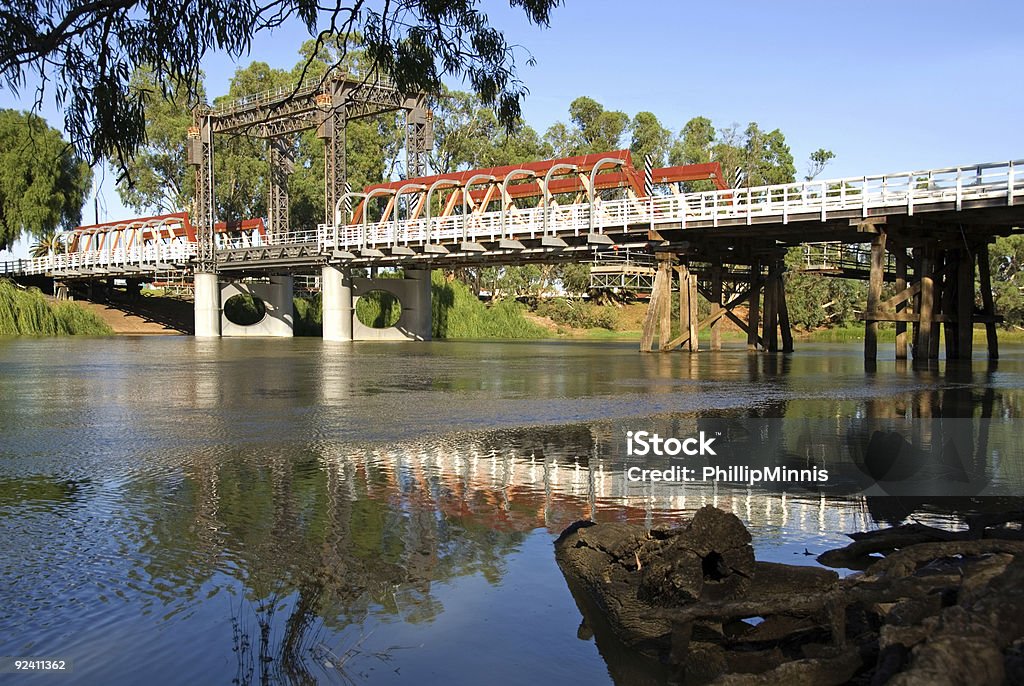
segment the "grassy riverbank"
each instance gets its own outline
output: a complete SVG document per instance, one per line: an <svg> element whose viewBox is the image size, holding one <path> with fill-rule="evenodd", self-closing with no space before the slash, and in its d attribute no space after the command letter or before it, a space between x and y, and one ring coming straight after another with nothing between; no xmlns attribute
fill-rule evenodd
<svg viewBox="0 0 1024 686"><path fill-rule="evenodd" d="M865 328L863 324L851 324L847 326L816 330L811 332L796 333L798 338L815 342L851 342L863 340ZM1001 343L1024 343L1024 330L998 328L998 338ZM879 326L878 337L879 342L890 343L895 342L895 326ZM982 344L986 341L986 329L982 326L976 325L973 330L973 338L975 345ZM912 328L908 325L908 336L911 332Z"/></svg>
<svg viewBox="0 0 1024 686"><path fill-rule="evenodd" d="M63 302L52 305L39 290L33 288L22 290L9 281L0 279L0 336L50 336L73 335L109 335L113 333L109 326L95 315L73 302Z"/></svg>

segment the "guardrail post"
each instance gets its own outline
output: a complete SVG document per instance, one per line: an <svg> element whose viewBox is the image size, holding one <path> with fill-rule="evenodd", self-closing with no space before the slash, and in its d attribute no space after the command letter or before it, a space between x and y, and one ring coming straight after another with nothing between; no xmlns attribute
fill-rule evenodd
<svg viewBox="0 0 1024 686"><path fill-rule="evenodd" d="M1014 187L1015 183L1014 176L1014 164L1012 160L1008 164L1008 170L1007 174L1008 184L1008 205L1014 205L1014 194L1015 190Z"/></svg>
<svg viewBox="0 0 1024 686"><path fill-rule="evenodd" d="M962 168L958 167L957 169L956 186L956 204L955 202L956 211L961 211L962 207Z"/></svg>
<svg viewBox="0 0 1024 686"><path fill-rule="evenodd" d="M907 203L908 212L908 216L913 216L913 200L915 187L914 186L914 175L909 173L908 178Z"/></svg>

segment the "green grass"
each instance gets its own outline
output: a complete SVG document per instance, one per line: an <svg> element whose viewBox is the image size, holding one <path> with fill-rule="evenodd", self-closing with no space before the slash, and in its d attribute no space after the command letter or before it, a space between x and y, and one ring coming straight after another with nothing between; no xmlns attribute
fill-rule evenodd
<svg viewBox="0 0 1024 686"><path fill-rule="evenodd" d="M113 333L109 326L91 312L72 302L59 303L52 307L42 293L36 287L22 290L9 281L0 279L0 336L51 336L74 335L109 335Z"/></svg>
<svg viewBox="0 0 1024 686"><path fill-rule="evenodd" d="M524 318L526 307L512 300L502 300L486 305L479 300L468 286L457 280L447 280L441 271L433 271L432 276L432 300L433 314L432 335L436 338L471 338L534 339L548 336L547 331Z"/></svg>
<svg viewBox="0 0 1024 686"><path fill-rule="evenodd" d="M837 327L795 334L801 339L816 342L851 342L863 340L865 328L863 324L849 324L842 327ZM1024 331L999 328L997 332L999 343L1024 343ZM880 324L878 334L878 342L893 343L895 339L895 327L891 324ZM986 331L984 327L976 325L973 330L973 340L975 344L986 342ZM909 337L912 331L912 325L908 324L907 331Z"/></svg>

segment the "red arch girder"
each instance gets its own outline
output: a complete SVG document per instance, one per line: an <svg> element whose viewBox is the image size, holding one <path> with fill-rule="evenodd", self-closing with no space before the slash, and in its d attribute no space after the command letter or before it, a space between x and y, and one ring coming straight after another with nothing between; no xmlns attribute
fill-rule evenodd
<svg viewBox="0 0 1024 686"><path fill-rule="evenodd" d="M549 190L551 195L586 192L590 183L581 176L590 174L598 162L611 158L621 160L621 165L607 167L608 171L599 172L594 180L596 189L628 188L638 197L645 197L643 171L635 169L629 149L607 152L456 172L370 185L363 189L364 193L379 189L396 192L408 184L420 184L428 188L440 180L452 181L454 185L438 187L438 192L450 194L441 216L445 215L460 204L464 184L479 175L493 176L500 182L510 173L517 170L530 170L538 177L542 177L556 165L576 165L576 171L558 170L558 178L551 178ZM701 180L711 180L717 189L729 189L723 178L720 164L716 162L656 168L652 170L652 181L659 184ZM524 175L508 185L507 192L512 199L542 197L541 181ZM496 199L492 190L475 184L475 190L470 189L469 196L475 204ZM352 218L353 224L361 221L365 201L358 204ZM393 196L379 195L388 201L385 220L392 210ZM415 203L415 217L423 206L423 197L419 197ZM424 196L425 192L403 193L407 196Z"/></svg>

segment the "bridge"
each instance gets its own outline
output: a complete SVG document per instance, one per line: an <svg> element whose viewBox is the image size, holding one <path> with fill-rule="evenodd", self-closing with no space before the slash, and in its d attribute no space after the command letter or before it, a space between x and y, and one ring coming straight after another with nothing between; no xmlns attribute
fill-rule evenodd
<svg viewBox="0 0 1024 686"><path fill-rule="evenodd" d="M971 358L973 324L986 325L989 357L999 356L986 246L1024 224L1024 160L745 188L728 188L716 163L662 168L636 164L627 150L427 176L426 153L432 145L432 119L423 93L405 94L386 79L342 76L195 110L187 142L187 161L195 170L197 191L194 211L81 227L71 234L62 253L0 265L8 274L45 275L61 280L192 278L195 287L196 336L291 335L291 288L294 274L318 274L323 297L325 338L337 340L422 339L430 338L430 269L593 260L596 252L623 250L648 257L642 278L652 291L640 349L697 351L699 330L709 328L711 349L721 348L720 324L728 318L746 332L750 350L791 351L793 344L782 280L786 249L805 244L809 263L821 255L820 272L869 281L865 318L865 359L876 359L878 322L896 322L896 358L937 359L943 332L947 358ZM235 223L215 221L214 140L221 135L244 135L266 140L269 170L268 218ZM345 181L345 133L347 121L393 111L405 112L408 179L350 191ZM296 229L289 223L287 181L292 165L292 136L311 128L325 141L325 217L318 226ZM404 303L398 324L386 330L365 328L353 314L356 300L372 290L389 290ZM240 328L225 319L221 303L236 293L249 293L269 305L263 322ZM405 279L358 278L354 268L402 267ZM672 337L672 291L680 292L679 335ZM697 294L711 301L711 315L697 319ZM684 193L682 185L700 181L711 190ZM896 295L882 299L884 283L891 282Z"/></svg>

